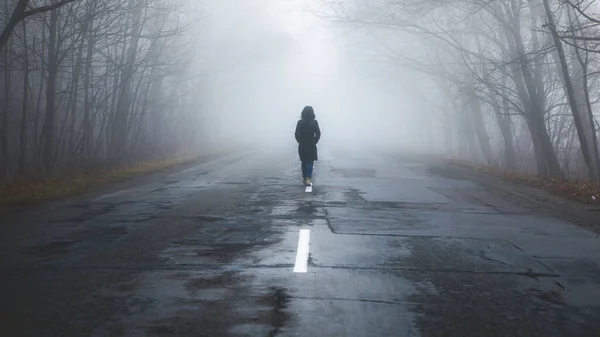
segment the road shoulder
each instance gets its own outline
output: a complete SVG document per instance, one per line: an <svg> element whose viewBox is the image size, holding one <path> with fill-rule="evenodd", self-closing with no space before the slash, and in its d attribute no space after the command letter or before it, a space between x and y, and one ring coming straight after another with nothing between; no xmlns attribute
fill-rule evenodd
<svg viewBox="0 0 600 337"><path fill-rule="evenodd" d="M470 180L491 191L500 199L509 200L516 204L530 209L541 214L548 215L565 220L600 234L600 207L586 204L565 198L551 193L543 189L529 186L504 179L478 170L474 167L455 163L450 161L442 161L435 163L431 163L429 167L429 173L453 179L462 180Z"/></svg>
<svg viewBox="0 0 600 337"><path fill-rule="evenodd" d="M61 196L53 198L44 199L12 204L0 205L0 217L7 219L11 216L21 214L25 212L37 211L54 207L61 204L67 203L73 200L84 200L96 198L108 194L130 189L158 180L162 180L167 178L175 173L190 170L200 165L207 165L213 162L224 160L228 158L241 157L243 154L232 151L225 151L225 152L202 156L166 167L159 170L146 172L142 174L128 177L124 179L116 180L90 186L76 193Z"/></svg>

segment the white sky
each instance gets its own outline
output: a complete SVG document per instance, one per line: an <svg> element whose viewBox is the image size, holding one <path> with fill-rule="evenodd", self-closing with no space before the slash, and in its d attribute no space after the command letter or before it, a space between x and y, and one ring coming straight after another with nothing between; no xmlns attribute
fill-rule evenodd
<svg viewBox="0 0 600 337"><path fill-rule="evenodd" d="M214 62L223 63L223 53L237 57L243 66L216 75L218 79L213 85L217 90L214 100L214 118L221 126L211 130L222 139L234 139L244 142L249 138L261 144L274 143L294 144L293 129L304 105L312 105L328 139L334 138L355 141L366 139L370 141L387 142L398 135L398 129L403 115L397 106L408 106L401 94L397 82L378 76L385 73L385 69L377 69L378 75L374 76L373 64L380 66L380 62L348 56L344 47L345 42L360 46L353 40L348 41L338 32L331 30L331 23L323 21L305 9L319 0L220 0L213 0L218 10L213 12L213 26L211 30L214 42L223 44L218 51ZM246 53L263 51L261 61L247 62ZM280 38L288 43L282 46L277 42ZM260 134L254 134L255 130L260 130Z"/></svg>
<svg viewBox="0 0 600 337"><path fill-rule="evenodd" d="M335 37L324 26L316 16L306 10L306 6L310 5L310 1L294 0L274 1L268 7L268 11L295 40L294 57L289 60L291 75L291 79L295 79L302 84L303 93L307 103L313 101L321 101L325 91L329 90L337 77L337 67L340 62L338 48L335 42Z"/></svg>

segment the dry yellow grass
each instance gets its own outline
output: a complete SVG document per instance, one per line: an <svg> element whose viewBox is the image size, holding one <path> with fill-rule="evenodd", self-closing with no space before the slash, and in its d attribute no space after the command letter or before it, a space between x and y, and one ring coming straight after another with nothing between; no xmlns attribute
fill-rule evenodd
<svg viewBox="0 0 600 337"><path fill-rule="evenodd" d="M198 160L206 156L188 156L180 158L145 162L138 163L134 165L121 167L116 167L93 174L85 175L81 175L67 179L59 179L31 182L33 181L24 181L0 185L0 205L10 205L28 203L36 201L49 200L79 194L108 183L121 182L132 178L162 171L169 168Z"/></svg>

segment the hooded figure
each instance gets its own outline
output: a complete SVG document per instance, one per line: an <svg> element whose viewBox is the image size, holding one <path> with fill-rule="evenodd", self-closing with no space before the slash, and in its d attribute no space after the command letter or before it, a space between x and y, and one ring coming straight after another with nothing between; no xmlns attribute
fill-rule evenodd
<svg viewBox="0 0 600 337"><path fill-rule="evenodd" d="M302 174L305 185L311 185L313 166L313 162L318 160L317 150L317 146L316 146L320 139L321 133L318 122L315 118L315 114L313 108L310 106L305 106L301 114L301 119L298 121L295 132L295 137L298 143L298 151L300 159L302 163Z"/></svg>

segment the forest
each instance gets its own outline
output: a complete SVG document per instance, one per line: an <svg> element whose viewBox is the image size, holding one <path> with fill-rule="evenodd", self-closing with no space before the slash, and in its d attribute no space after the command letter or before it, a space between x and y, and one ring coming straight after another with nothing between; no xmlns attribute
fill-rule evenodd
<svg viewBox="0 0 600 337"><path fill-rule="evenodd" d="M600 53L599 7L595 0L402 0L353 0L349 1L329 1L320 14L340 26L350 27L352 31L370 32L371 43L377 43L379 52L390 63L423 75L430 84L428 122L424 139L438 139L432 147L452 157L495 166L509 171L530 172L545 178L573 180L598 184L600 175L600 161L598 140Z"/></svg>
<svg viewBox="0 0 600 337"><path fill-rule="evenodd" d="M194 19L185 17L185 6L174 1L147 0L52 0L47 2L23 0L16 1L6 0L4 6L4 29L0 38L2 85L2 112L0 116L0 177L4 180L48 178L140 161L179 155L187 151L185 144L198 143L200 119L194 110L198 96L190 95L191 90L201 85L202 77L187 75L186 70L193 65L193 52L186 45L192 44Z"/></svg>
<svg viewBox="0 0 600 337"><path fill-rule="evenodd" d="M567 179L595 184L600 183L599 122L600 38L598 4L591 0L314 0L312 13L336 27L362 34L362 39L350 39L353 48L375 50L378 62L418 74L430 86L421 95L428 104L419 123L407 119L405 127L419 129L421 140L428 143L431 151L464 160L495 166L509 171L530 172L545 178ZM199 153L205 149L215 117L205 105L211 100L210 76L213 71L207 55L221 57L210 45L211 37L201 28L210 11L202 2L159 0L4 0L0 49L1 96L0 131L0 182L33 179L46 179L121 165Z"/></svg>

